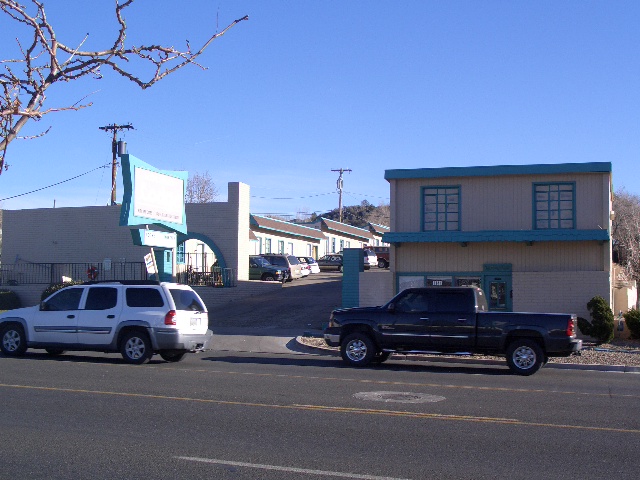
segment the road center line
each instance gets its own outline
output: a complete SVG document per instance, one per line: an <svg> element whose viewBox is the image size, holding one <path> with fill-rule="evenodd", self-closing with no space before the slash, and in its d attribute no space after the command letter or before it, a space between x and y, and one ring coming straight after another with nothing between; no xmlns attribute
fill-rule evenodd
<svg viewBox="0 0 640 480"><path fill-rule="evenodd" d="M365 480L410 480L393 477L368 475L329 471L280 466L231 461L215 459L192 457L186 457L180 456L175 458L182 460L205 463L243 467L285 472L301 473L306 474L327 476Z"/></svg>
<svg viewBox="0 0 640 480"><path fill-rule="evenodd" d="M376 415L424 419L431 419L449 421L457 421L478 422L521 426L568 429L622 433L640 434L640 430L634 429L626 429L607 427L597 427L577 425L569 425L520 421L516 419L469 416L459 415L450 415L404 411L370 409L313 405L291 404L287 405L217 400L203 398L183 397L149 394L91 390L23 385L0 384L0 388L7 388L83 394L106 395L125 397L180 401L235 406L314 411L337 413Z"/></svg>

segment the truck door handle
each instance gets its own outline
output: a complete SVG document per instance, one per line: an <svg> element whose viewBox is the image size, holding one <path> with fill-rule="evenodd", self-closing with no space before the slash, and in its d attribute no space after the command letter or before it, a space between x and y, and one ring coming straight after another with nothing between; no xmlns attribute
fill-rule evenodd
<svg viewBox="0 0 640 480"><path fill-rule="evenodd" d="M107 318L111 319L115 318L115 315L111 314L106 316L108 317Z"/></svg>
<svg viewBox="0 0 640 480"><path fill-rule="evenodd" d="M429 320L429 318L427 317L421 317L420 320Z"/></svg>
<svg viewBox="0 0 640 480"><path fill-rule="evenodd" d="M469 320L465 318L458 318L457 321L461 323L466 322Z"/></svg>
<svg viewBox="0 0 640 480"><path fill-rule="evenodd" d="M69 319L71 319L75 318L75 315L71 314L69 315L67 315L68 320Z"/></svg>

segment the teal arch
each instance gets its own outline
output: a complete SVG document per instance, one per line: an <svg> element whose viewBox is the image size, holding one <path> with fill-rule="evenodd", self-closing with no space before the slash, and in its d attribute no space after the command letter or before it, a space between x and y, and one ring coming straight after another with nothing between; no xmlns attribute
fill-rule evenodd
<svg viewBox="0 0 640 480"><path fill-rule="evenodd" d="M227 268L225 260L220 250L213 240L205 235L193 232L187 232L187 234L178 233L177 238L177 243L179 244L187 240L194 239L201 241L207 245L214 253L218 262L219 266L222 268Z"/></svg>

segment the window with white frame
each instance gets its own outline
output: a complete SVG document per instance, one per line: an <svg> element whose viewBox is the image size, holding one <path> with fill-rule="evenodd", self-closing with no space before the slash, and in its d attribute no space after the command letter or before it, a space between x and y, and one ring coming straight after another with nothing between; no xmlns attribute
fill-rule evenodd
<svg viewBox="0 0 640 480"><path fill-rule="evenodd" d="M266 238L265 241L265 253L270 254L268 253L272 253L271 250L271 240L270 238Z"/></svg>
<svg viewBox="0 0 640 480"><path fill-rule="evenodd" d="M285 252L285 247L284 242L283 240L279 240L278 243L278 253L280 254L284 254Z"/></svg>

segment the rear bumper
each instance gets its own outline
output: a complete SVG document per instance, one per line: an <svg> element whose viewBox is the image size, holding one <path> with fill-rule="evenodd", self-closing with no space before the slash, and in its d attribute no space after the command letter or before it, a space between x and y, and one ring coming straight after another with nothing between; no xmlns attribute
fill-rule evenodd
<svg viewBox="0 0 640 480"><path fill-rule="evenodd" d="M210 349L213 335L212 330L207 330L206 334L192 334L179 332L174 329L156 329L155 336L158 350L177 350L198 351Z"/></svg>

